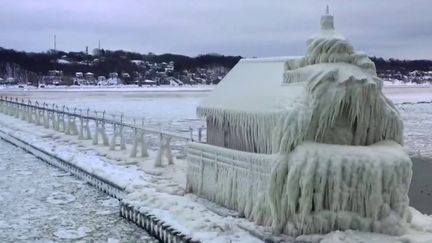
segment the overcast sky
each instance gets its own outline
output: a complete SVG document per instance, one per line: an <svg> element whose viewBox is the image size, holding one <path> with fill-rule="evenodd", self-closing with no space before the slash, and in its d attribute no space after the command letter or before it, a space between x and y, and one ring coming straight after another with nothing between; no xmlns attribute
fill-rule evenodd
<svg viewBox="0 0 432 243"><path fill-rule="evenodd" d="M372 56L392 57L411 59L432 59L432 0L238 0L0 0L0 47L31 51L45 51L53 47L53 35L57 34L57 49L68 51L83 51L87 45L91 50L97 46L99 39L103 49L121 49L143 53L152 52L160 54L169 52L190 55L214 52L229 55L255 56L259 57L270 56L303 55L307 38L318 32L320 16L324 13L326 3L330 4L330 11L335 17L335 28L350 40L357 50L361 50Z"/></svg>

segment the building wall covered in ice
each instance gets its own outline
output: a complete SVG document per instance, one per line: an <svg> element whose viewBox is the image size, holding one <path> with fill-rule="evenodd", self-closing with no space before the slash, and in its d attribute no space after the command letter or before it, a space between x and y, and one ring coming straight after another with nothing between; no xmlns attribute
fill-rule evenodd
<svg viewBox="0 0 432 243"><path fill-rule="evenodd" d="M190 143L188 151L187 189L210 200L237 211L246 217L261 225L272 226L275 232L293 235L316 233L325 233L335 230L353 229L398 235L404 232L406 223L410 218L408 207L409 202L408 191L411 178L411 160L399 144L391 141L385 141L365 147L361 146L333 145L307 142L296 147L292 153L269 155L243 152L199 143Z"/></svg>

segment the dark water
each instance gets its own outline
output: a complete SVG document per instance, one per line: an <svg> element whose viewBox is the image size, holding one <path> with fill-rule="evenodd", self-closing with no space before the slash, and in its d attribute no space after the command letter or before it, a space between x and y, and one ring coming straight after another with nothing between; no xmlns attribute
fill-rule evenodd
<svg viewBox="0 0 432 243"><path fill-rule="evenodd" d="M410 201L410 205L425 214L432 214L432 158L422 158L414 157L416 158L411 158L413 163L413 175L410 188L409 195Z"/></svg>

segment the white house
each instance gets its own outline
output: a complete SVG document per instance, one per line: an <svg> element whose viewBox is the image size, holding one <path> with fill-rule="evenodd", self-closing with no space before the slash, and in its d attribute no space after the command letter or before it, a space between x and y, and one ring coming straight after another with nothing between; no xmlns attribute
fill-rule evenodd
<svg viewBox="0 0 432 243"><path fill-rule="evenodd" d="M411 160L402 149L402 122L398 112L393 105L382 93L382 81L377 76L374 63L364 53L356 52L350 42L334 31L333 16L327 14L321 17L321 32L307 41L307 51L304 57L287 57L242 59L199 106L196 112L207 121L207 144L190 142L188 149L187 190L229 208L236 210L249 219L261 225L271 226L275 232L283 232L290 235L327 233L331 231L348 229L377 232L398 235L403 233L410 218L408 192L411 176Z"/></svg>

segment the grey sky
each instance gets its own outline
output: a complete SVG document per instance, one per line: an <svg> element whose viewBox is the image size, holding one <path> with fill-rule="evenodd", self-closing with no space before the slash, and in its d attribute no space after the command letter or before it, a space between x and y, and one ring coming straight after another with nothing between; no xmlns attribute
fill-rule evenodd
<svg viewBox="0 0 432 243"><path fill-rule="evenodd" d="M213 52L230 55L255 56L302 55L305 51L305 40L319 30L319 19L328 3L335 20L336 29L350 40L357 50L361 50L372 56L377 56L413 59L415 58L432 59L432 0L169 0L0 0L0 47L31 51L45 51L52 47L53 34L57 34L57 48L66 51L83 51L87 45L91 49L96 48L99 38L104 49L122 49L145 53L149 52L162 53L170 52L191 55Z"/></svg>

